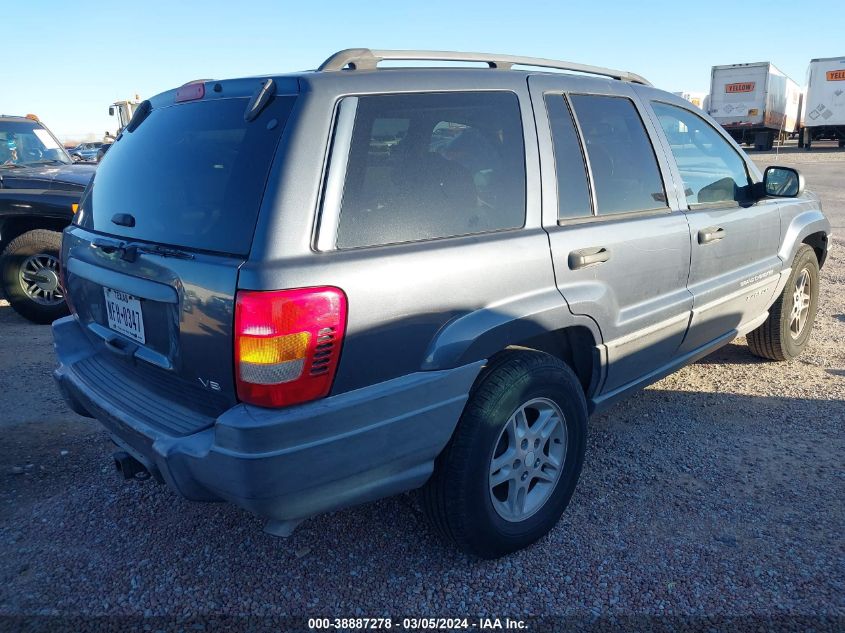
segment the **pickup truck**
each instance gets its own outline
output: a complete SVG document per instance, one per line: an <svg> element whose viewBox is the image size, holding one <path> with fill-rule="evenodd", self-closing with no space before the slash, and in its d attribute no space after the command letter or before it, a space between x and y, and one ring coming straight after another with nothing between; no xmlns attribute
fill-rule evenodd
<svg viewBox="0 0 845 633"><path fill-rule="evenodd" d="M0 254L0 286L5 297L18 313L35 323L48 323L68 313L60 283L59 258L62 230L71 223L75 209L81 195L94 173L96 165L76 164L49 130L33 115L22 117L0 115Z"/></svg>

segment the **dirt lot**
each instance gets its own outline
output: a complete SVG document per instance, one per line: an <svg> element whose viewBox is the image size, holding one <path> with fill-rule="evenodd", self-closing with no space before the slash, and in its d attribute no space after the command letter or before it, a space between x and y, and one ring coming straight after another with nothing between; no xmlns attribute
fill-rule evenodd
<svg viewBox="0 0 845 633"><path fill-rule="evenodd" d="M113 472L110 441L96 423L75 416L64 406L49 377L53 362L49 327L26 324L3 302L0 308L0 615L157 615L188 618L215 615L417 616L422 615L558 616L637 629L652 618L701 626L729 622L731 629L802 622L819 630L845 628L845 242L838 241L823 274L819 313L811 346L799 360L783 364L763 362L750 355L742 340L669 377L591 421L586 467L569 510L551 535L526 551L495 562L472 561L440 543L428 530L411 494L309 520L287 541L264 535L259 520L231 506L193 504L150 482L120 482ZM825 207L845 237L844 153L816 149L810 154L755 155L759 163L799 163L811 188L831 192Z"/></svg>

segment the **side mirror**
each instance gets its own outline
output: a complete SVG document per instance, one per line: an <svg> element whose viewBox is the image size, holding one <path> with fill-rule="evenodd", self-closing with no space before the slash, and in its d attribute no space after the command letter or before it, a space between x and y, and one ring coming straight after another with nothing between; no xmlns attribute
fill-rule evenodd
<svg viewBox="0 0 845 633"><path fill-rule="evenodd" d="M797 197L803 193L805 186L804 178L798 170L790 167L770 166L764 171L763 187L765 195L777 197Z"/></svg>
<svg viewBox="0 0 845 633"><path fill-rule="evenodd" d="M114 109L113 107L109 107L108 113L109 111L109 116L114 116Z"/></svg>

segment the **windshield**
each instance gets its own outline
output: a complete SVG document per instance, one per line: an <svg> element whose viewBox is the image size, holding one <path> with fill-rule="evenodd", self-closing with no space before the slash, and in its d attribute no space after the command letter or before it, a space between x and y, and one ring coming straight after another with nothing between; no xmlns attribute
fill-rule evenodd
<svg viewBox="0 0 845 633"><path fill-rule="evenodd" d="M71 160L65 151L48 130L35 121L0 121L0 167L27 166L42 164L71 164Z"/></svg>
<svg viewBox="0 0 845 633"><path fill-rule="evenodd" d="M81 202L76 221L81 226L131 239L234 254L248 254L273 156L295 98L279 96L255 120L247 122L244 116L249 98L210 99L152 109L133 131L125 130L112 145ZM130 214L135 222L129 226L112 221L116 214Z"/></svg>

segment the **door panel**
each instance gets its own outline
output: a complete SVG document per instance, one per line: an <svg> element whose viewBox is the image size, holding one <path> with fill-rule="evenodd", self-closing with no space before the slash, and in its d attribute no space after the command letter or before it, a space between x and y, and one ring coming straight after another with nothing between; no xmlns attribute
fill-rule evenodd
<svg viewBox="0 0 845 633"><path fill-rule="evenodd" d="M718 128L686 104L664 102L662 97L650 103L665 143L673 157L677 181L681 182L690 229L691 257L688 287L693 296L693 308L689 331L679 352L690 352L708 344L752 321L761 314L772 301L782 263L777 255L781 231L778 200L764 199L752 204L754 170L750 170L742 153Z"/></svg>
<svg viewBox="0 0 845 633"><path fill-rule="evenodd" d="M781 265L777 252L780 235L780 221L777 201L764 200L752 206L717 210L699 210L688 213L692 242L692 255L689 288L694 297L693 315L688 336L682 347L682 351L690 351L702 346L760 315L772 301ZM723 237L715 241L701 243L699 235L713 228L723 229Z"/></svg>
<svg viewBox="0 0 845 633"><path fill-rule="evenodd" d="M681 343L687 328L692 299L686 285L690 253L688 225L682 213L666 213L653 217L643 217L548 228L557 282L573 313L591 316L598 324L607 349L608 370L603 392L611 391L646 374L670 361ZM581 249L593 249L604 248L609 257L606 261L573 270L569 264L570 254Z"/></svg>
<svg viewBox="0 0 845 633"><path fill-rule="evenodd" d="M667 178L670 172L663 148L654 149L649 138L656 134L651 121L643 114L631 88L622 82L611 82L603 95L596 95L595 83L585 84L576 78L531 77L529 81L537 122L542 160L544 225L549 235L557 284L573 314L590 316L600 328L607 362L606 376L599 393L608 393L628 385L672 361L686 333L693 299L686 286L689 269L690 249L689 228L685 215L677 209L676 186ZM583 208L582 183L586 178L591 199L589 208ZM591 102L587 95L613 98L613 103ZM563 92L580 94L574 108ZM602 209L616 211L602 216ZM609 113L603 121L599 111ZM617 158L629 157L625 165Z"/></svg>

